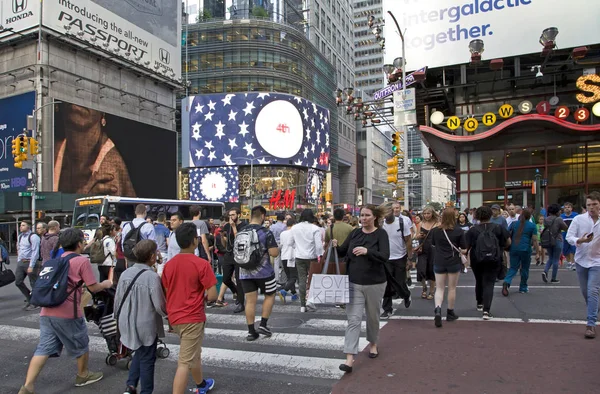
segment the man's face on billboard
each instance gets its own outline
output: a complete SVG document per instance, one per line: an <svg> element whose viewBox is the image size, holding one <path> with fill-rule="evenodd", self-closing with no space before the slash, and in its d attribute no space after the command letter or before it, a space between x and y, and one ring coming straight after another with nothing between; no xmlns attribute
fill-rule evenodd
<svg viewBox="0 0 600 394"><path fill-rule="evenodd" d="M71 125L82 131L85 131L94 125L99 124L102 118L102 113L99 111L76 105L72 104L69 104L64 106L64 107L67 112L65 115L66 122Z"/></svg>

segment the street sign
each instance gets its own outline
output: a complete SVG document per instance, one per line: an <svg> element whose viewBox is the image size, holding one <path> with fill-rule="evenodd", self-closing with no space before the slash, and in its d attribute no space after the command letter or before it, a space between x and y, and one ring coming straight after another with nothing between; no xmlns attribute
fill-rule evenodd
<svg viewBox="0 0 600 394"><path fill-rule="evenodd" d="M394 92L402 89L403 85L402 81L398 81L398 82L390 85L376 92L372 95L374 100L380 100L390 95ZM414 72L407 75L405 79L407 87L411 85L416 82L414 76L415 73L424 73L428 68L424 67L419 69Z"/></svg>
<svg viewBox="0 0 600 394"><path fill-rule="evenodd" d="M415 179L419 178L419 173L417 172L407 172L409 173L399 174L398 175L398 179Z"/></svg>
<svg viewBox="0 0 600 394"><path fill-rule="evenodd" d="M18 195L20 197L31 197L32 193L30 192L19 192Z"/></svg>
<svg viewBox="0 0 600 394"><path fill-rule="evenodd" d="M417 123L416 108L416 92L414 88L406 89L406 95L403 90L393 92L394 102L394 127L400 127L415 124Z"/></svg>
<svg viewBox="0 0 600 394"><path fill-rule="evenodd" d="M423 157L415 157L417 158L413 158L409 159L409 164L424 164L425 160Z"/></svg>

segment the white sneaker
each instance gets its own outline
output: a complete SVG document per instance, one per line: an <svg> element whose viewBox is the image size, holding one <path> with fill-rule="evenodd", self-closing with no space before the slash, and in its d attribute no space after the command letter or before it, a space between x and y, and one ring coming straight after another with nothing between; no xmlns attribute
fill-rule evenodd
<svg viewBox="0 0 600 394"><path fill-rule="evenodd" d="M306 307L301 307L300 310L301 313L305 313L306 311Z"/></svg>

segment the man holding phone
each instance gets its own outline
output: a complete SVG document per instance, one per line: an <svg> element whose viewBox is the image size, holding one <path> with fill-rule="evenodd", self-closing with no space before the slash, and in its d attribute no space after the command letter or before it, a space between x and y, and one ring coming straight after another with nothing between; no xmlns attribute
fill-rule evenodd
<svg viewBox="0 0 600 394"><path fill-rule="evenodd" d="M586 213L576 216L573 220L568 230L566 240L572 245L576 246L575 260L576 268L581 290L587 306L587 324L585 334L585 338L592 339L596 337L595 327L598 315L600 284L600 196L600 192L595 191L586 196Z"/></svg>

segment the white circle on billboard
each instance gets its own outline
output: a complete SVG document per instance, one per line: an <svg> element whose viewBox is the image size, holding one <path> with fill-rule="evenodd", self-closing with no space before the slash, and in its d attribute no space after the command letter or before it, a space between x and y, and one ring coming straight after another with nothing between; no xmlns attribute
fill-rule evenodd
<svg viewBox="0 0 600 394"><path fill-rule="evenodd" d="M431 123L437 125L442 123L444 119L444 115L443 113L439 111L436 111L431 114L430 119Z"/></svg>
<svg viewBox="0 0 600 394"><path fill-rule="evenodd" d="M600 117L600 102L597 102L592 108L592 112L594 115L595 116Z"/></svg>
<svg viewBox="0 0 600 394"><path fill-rule="evenodd" d="M303 140L303 127L301 115L296 107L290 102L282 100L276 100L266 105L259 113L256 119L255 128L256 138L261 147L269 154L278 158L290 158L296 155L301 149Z"/></svg>

